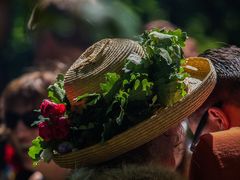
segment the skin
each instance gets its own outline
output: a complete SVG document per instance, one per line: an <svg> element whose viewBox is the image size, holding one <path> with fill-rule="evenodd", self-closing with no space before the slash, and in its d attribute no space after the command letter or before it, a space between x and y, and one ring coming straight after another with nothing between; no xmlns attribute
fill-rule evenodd
<svg viewBox="0 0 240 180"><path fill-rule="evenodd" d="M185 148L185 135L183 131L182 133L182 128L179 124L178 126L174 127L171 128L162 135L160 136L155 140L153 142L151 149L152 159L151 163L155 165L160 165L168 168L174 171L178 166L180 164L183 157L184 152ZM160 149L157 152L156 149ZM181 134L179 137L179 133Z"/></svg>
<svg viewBox="0 0 240 180"><path fill-rule="evenodd" d="M44 67L45 68L49 69L49 62L53 63L62 62L66 67L67 68L77 59L82 52L82 48L73 46L59 42L48 32L45 32L41 34L41 38L40 38L35 41L36 45L36 56L34 60L35 65Z"/></svg>
<svg viewBox="0 0 240 180"><path fill-rule="evenodd" d="M16 148L17 152L19 155L23 160L23 162L25 162L28 164L30 160L29 159L28 154L27 156L28 149L31 145L32 140L36 137L38 136L38 130L35 128L30 128L26 127L21 119L17 122L16 128L12 130L11 135L11 139L13 143ZM30 111L32 111L32 107L29 105L25 104L20 105L20 104L18 101L15 106L13 105L10 111L18 114L21 115Z"/></svg>
<svg viewBox="0 0 240 180"><path fill-rule="evenodd" d="M32 162L32 161L27 154L28 150L28 149L32 144L32 140L38 136L38 129L36 128L30 128L24 125L24 124L20 119L17 124L15 129L12 130L11 135L11 140L14 147L19 156L20 156L23 163L23 166L27 169L34 171L36 171L37 174L34 173L30 178L33 179L39 179L40 175L39 173L43 173L41 174L48 180L52 180L57 179L62 180L60 179L65 179L67 175L69 172L69 170L58 167L52 160L49 164L41 162L37 167L33 167ZM31 111L35 108L29 104L24 104L20 105L19 103L15 103L18 105L13 107L11 111L19 114L23 114L27 112ZM56 173L51 173L53 172L58 172Z"/></svg>
<svg viewBox="0 0 240 180"><path fill-rule="evenodd" d="M222 107L222 108L211 107L207 110L208 112L208 117L207 122L205 126L203 131L202 131L201 135L208 133L224 130L226 130L230 128L240 126L240 107L231 103L224 103ZM202 116L202 114L198 112L193 114L189 117L189 125L192 132L195 133L198 123L196 123L200 121L200 118L198 118Z"/></svg>

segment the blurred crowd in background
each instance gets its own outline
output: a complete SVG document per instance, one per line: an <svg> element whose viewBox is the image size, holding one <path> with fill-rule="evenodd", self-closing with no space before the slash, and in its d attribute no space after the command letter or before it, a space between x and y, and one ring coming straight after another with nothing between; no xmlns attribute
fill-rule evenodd
<svg viewBox="0 0 240 180"><path fill-rule="evenodd" d="M68 68L88 46L101 39L115 37L134 39L145 30L153 28L166 28L171 29L180 28L188 33L189 38L184 49L185 56L196 56L201 52L210 48L214 48L224 46L230 44L239 45L240 36L239 31L240 23L239 2L236 0L215 0L211 1L201 0L192 1L188 0L183 1L177 0L170 1L164 0L67 0L43 0L39 1L27 0L23 1L19 0L0 0L0 93L2 93L7 84L12 80L26 73L34 71L50 71L55 75L58 73L64 73ZM35 74L30 76L37 78L19 80L20 84L12 85L17 88L21 89L21 83L34 81L39 78L44 82L44 77L39 77ZM179 161L178 170L184 169ZM42 99L34 93L33 98ZM27 109L35 108L39 105L36 104ZM8 88L10 94L11 92L11 85ZM44 86L48 85L52 82L47 82ZM11 156L11 148L8 152ZM36 88L41 85L35 84ZM43 93L38 89L40 94Z"/></svg>
<svg viewBox="0 0 240 180"><path fill-rule="evenodd" d="M1 0L0 5L0 93L10 80L31 69L38 59L47 59L58 58L54 53L66 53L65 46L75 48L75 53L70 53L73 59L79 56L79 49L83 49L93 42L106 37L133 37L141 33L147 23L156 20L164 20L170 22L176 27L180 28L187 32L189 36L193 37L196 41L198 52L202 52L207 49L222 46L228 44L232 44L239 45L240 34L238 33L240 25L239 16L239 2L235 0L228 1L224 0L216 0L212 1L200 0L193 1L187 0L183 1L177 0L172 1L162 0L148 0L147 2L143 0L102 0L91 7L84 5L84 10L80 10L83 6L75 5L84 2L84 0L74 0L68 1L60 0L44 1L43 10L48 6L48 11L37 10L32 24L28 26L31 15L38 1L28 0L23 1L19 0ZM55 44L60 45L57 50L52 49L52 52L48 52ZM46 5L52 3L59 7L54 9L54 5L50 6ZM63 55L66 62L67 57ZM44 32L48 29L48 34ZM71 5L67 5L69 1ZM66 11L63 9L70 9Z"/></svg>

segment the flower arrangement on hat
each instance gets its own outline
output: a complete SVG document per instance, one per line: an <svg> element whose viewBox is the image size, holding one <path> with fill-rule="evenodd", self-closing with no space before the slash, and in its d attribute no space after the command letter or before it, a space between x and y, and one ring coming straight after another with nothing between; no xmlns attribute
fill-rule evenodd
<svg viewBox="0 0 240 180"><path fill-rule="evenodd" d="M39 136L33 141L28 154L33 160L35 164L41 159L48 163L53 158L60 166L72 168L77 165L93 164L110 159L122 153L132 149L150 140L158 135L164 130L150 129L152 125L156 127L163 121L162 127L168 121L160 120L158 110L173 106L187 95L189 90L186 79L190 76L184 67L186 62L183 56L182 48L187 37L185 32L183 32L179 29L173 31L162 29L156 29L144 32L140 37L139 43L129 40L108 39L101 41L90 47L72 66L68 71L65 76L59 75L55 83L48 88L48 93L49 99L43 100L39 110L40 115L38 120L32 124L37 125L39 129ZM204 89L205 93L205 97L200 100L193 99L196 104L194 108L189 108L189 113L196 109L204 100L213 87L213 83L208 83ZM211 74L211 66L210 62L206 60L201 61L208 65L208 69L202 77L202 80ZM183 114L175 119L177 120L170 123L165 128L175 123L187 113L182 113ZM144 131L155 134L145 138ZM138 134L132 133L134 128L136 132L143 132ZM144 125L145 121L149 121L148 125ZM119 51L113 53L107 54L111 51ZM169 109L162 114L168 114ZM124 143L124 138L129 140ZM211 77L214 79L214 72ZM185 105L180 105L185 109ZM137 140L135 136L140 136ZM166 115L165 119L169 119ZM120 146L121 143L125 144Z"/></svg>

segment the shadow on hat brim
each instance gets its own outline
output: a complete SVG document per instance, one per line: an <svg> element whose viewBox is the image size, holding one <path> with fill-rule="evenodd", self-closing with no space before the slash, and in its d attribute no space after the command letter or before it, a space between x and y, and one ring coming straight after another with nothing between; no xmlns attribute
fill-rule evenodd
<svg viewBox="0 0 240 180"><path fill-rule="evenodd" d="M200 80L198 84L180 101L174 104L173 106L159 109L149 118L124 132L115 136L103 144L97 144L77 151L62 155L54 155L53 159L59 166L72 169L84 166L88 166L93 165L107 161L138 147L154 139L166 131L173 126L177 124L187 117L197 109L198 109L211 93L216 83L216 73L212 64L208 59L204 58L196 57L187 58L186 63L185 70L189 73L191 77Z"/></svg>

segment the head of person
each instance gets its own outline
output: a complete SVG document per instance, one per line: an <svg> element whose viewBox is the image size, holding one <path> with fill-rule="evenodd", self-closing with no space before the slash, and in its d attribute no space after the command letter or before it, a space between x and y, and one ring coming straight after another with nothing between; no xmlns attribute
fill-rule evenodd
<svg viewBox="0 0 240 180"><path fill-rule="evenodd" d="M34 72L27 73L14 80L9 83L3 92L1 101L2 107L2 112L3 122L7 128L11 130L11 138L12 143L18 154L23 161L30 161L27 155L28 149L31 145L32 140L38 135L38 129L30 125L39 117L33 110L38 108L43 98L47 98L47 88L54 80L56 76L50 72L42 72L38 71Z"/></svg>
<svg viewBox="0 0 240 180"><path fill-rule="evenodd" d="M151 93L143 95L136 91L135 72L137 77L140 71L149 73L145 79L138 79L142 87L138 91L145 91L144 85L144 81L151 81L156 82L154 78L160 78L162 81L162 76L156 77L149 72L158 72L155 68L155 64L140 66L145 60L159 61L159 59L150 56L144 59L146 53L150 53L143 50L148 45L139 43L128 39L104 39L90 46L69 69L64 77L63 85L65 99L57 101L53 99L43 101L41 108L41 114L49 118L49 122L43 123L39 126L40 136L43 141L57 141L60 143L53 147L58 154L53 156L53 160L62 167L72 168L81 167L118 167L123 164L160 165L175 169L177 162L182 155L183 149L184 135L182 127L178 124L183 121L183 119L194 111L198 105L204 101L203 93L209 94L214 86L216 76L212 65L207 59L201 58L191 58L185 63L194 64L200 62L199 71L193 73L193 68L185 69L193 77L185 79L187 83L181 81L185 94L181 94L178 88L171 88L177 85L174 78L170 83L168 73L165 72L167 82L160 87L166 86L166 89L156 90L152 86L148 89ZM157 33L169 33L163 30L153 30L143 35L147 42L155 40L155 38L160 38ZM55 136L55 127L64 120L69 124L63 128L64 136L59 140L59 136ZM50 105L55 107L62 106L64 111L59 114L55 115L44 110ZM156 95L159 99L153 107L147 103L152 102L155 92L164 91L160 96ZM167 63L158 67L161 68L171 66ZM127 62L133 62L132 66L123 65ZM182 51L177 51L182 58ZM159 87L159 84L155 83L155 88ZM63 104L67 99L67 107ZM160 55L156 49L156 56ZM151 37L155 33L156 37ZM46 127L49 131L44 131ZM187 98L182 99L183 95ZM198 74L202 76L196 76Z"/></svg>
<svg viewBox="0 0 240 180"><path fill-rule="evenodd" d="M69 178L71 180L85 179L88 180L105 180L103 179L111 180L115 180L116 178L120 180L127 180L136 179L151 180L155 179L168 180L179 180L183 179L182 177L175 172L171 171L165 167L157 167L152 165L148 166L138 165L124 165L124 166L117 168L105 168L95 169L81 168L83 169L73 171L73 172Z"/></svg>
<svg viewBox="0 0 240 180"><path fill-rule="evenodd" d="M35 64L48 67L50 61L59 61L69 65L71 65L77 58L85 49L96 41L104 38L115 37L130 37L138 34L140 27L140 21L134 12L121 2L119 1L114 1L105 0L101 1L97 0L78 0L68 1L62 0L58 1L52 0L40 0L38 4L36 5L30 18L28 25L32 32L34 42L37 56L35 60Z"/></svg>
<svg viewBox="0 0 240 180"><path fill-rule="evenodd" d="M240 48L233 46L216 49L208 50L200 56L210 59L214 66L217 74L217 83L213 91L201 107L191 115L190 115L188 119L189 125L193 133L199 136L206 133L224 130L228 129L232 127L240 126Z"/></svg>
<svg viewBox="0 0 240 180"><path fill-rule="evenodd" d="M102 166L107 168L114 167L118 168L124 165L132 164L139 165L151 165L156 167L160 167L162 166L167 168L172 171L176 170L177 167L182 159L185 148L185 133L181 124L175 125L177 126L172 127L162 134L147 143L117 157L111 160L98 165L98 167Z"/></svg>

